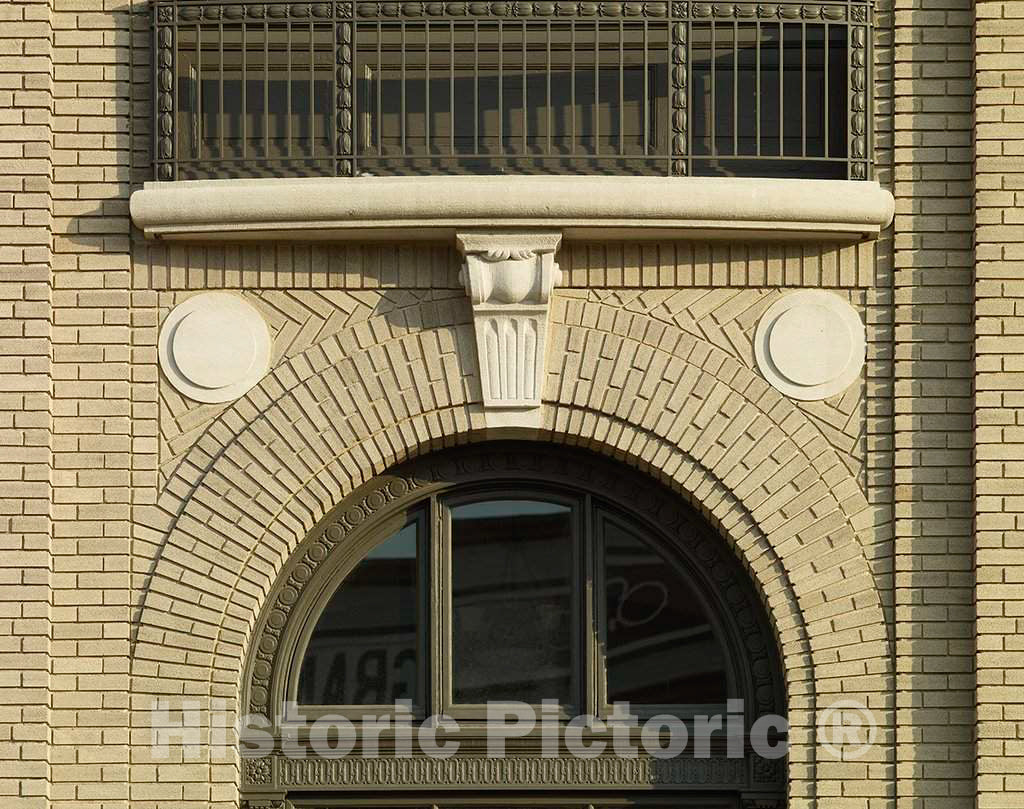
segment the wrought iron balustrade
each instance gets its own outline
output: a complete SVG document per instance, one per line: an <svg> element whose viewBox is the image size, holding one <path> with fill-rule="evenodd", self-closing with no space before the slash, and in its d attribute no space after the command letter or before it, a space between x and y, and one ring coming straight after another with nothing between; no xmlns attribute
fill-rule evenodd
<svg viewBox="0 0 1024 809"><path fill-rule="evenodd" d="M154 157L156 179L433 174L614 174L801 177L867 179L870 174L870 6L866 0L823 3L580 2L576 0L433 2L224 3L205 0L157 0L153 6L155 62Z"/></svg>

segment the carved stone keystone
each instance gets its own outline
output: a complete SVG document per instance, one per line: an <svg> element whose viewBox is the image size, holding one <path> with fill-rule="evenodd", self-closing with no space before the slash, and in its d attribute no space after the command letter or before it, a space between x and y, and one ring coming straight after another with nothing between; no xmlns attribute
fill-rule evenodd
<svg viewBox="0 0 1024 809"><path fill-rule="evenodd" d="M471 299L484 406L489 426L539 426L550 296L561 275L553 256L561 241L561 233L547 231L519 232L459 232L455 239L466 260L460 278Z"/></svg>

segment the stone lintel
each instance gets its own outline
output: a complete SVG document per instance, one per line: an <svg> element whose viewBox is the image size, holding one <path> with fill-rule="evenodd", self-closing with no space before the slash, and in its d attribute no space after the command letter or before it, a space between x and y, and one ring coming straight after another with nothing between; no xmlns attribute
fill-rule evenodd
<svg viewBox="0 0 1024 809"><path fill-rule="evenodd" d="M147 183L131 195L131 219L150 238L197 240L448 240L465 229L502 227L560 231L566 239L755 239L845 242L874 238L893 220L893 194L871 181L707 177L605 176L561 176L444 176L207 180Z"/></svg>

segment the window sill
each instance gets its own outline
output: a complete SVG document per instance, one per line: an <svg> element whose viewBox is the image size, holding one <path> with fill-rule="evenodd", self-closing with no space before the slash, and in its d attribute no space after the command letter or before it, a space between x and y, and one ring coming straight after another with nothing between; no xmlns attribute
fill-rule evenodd
<svg viewBox="0 0 1024 809"><path fill-rule="evenodd" d="M149 183L131 195L131 220L150 238L187 240L452 239L456 230L478 227L559 229L567 239L677 238L735 238L855 241L874 238L893 220L894 197L875 182L834 180L577 176L556 176L444 176L214 180Z"/></svg>

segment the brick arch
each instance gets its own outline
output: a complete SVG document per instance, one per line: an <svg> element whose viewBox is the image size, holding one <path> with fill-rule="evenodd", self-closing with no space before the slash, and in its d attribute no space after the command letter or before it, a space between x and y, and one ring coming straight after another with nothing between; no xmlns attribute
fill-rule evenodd
<svg viewBox="0 0 1024 809"><path fill-rule="evenodd" d="M650 472L695 503L717 525L752 574L776 628L785 671L794 744L791 754L794 798L841 794L844 770L816 766L813 719L817 694L842 693L882 708L889 662L881 604L857 530L867 512L867 503L834 452L796 409L725 353L677 329L594 303L569 311L553 325L551 358L566 357L564 368L547 376L543 439L585 445ZM473 361L471 326L463 324L401 335L364 349L343 332L277 368L259 387L224 413L203 436L170 481L149 525L160 543L140 613L132 666L136 693L235 697L249 633L281 566L308 531L342 497L398 460L438 447L485 437L473 367L451 367ZM466 380L457 386L445 381L444 367Z"/></svg>

